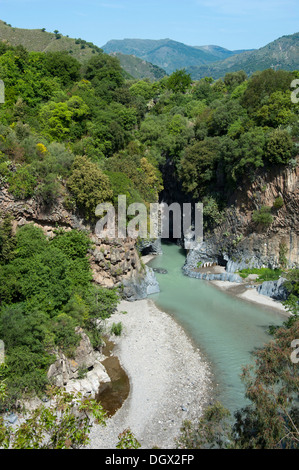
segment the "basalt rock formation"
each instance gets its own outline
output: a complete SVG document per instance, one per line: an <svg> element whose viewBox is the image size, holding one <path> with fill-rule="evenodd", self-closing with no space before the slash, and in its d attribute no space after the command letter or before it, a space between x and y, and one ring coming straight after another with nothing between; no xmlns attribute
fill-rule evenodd
<svg viewBox="0 0 299 470"><path fill-rule="evenodd" d="M298 186L299 166L295 168L273 168L260 174L253 183L247 184L237 189L230 199L228 207L225 211L224 222L211 232L204 235L203 242L198 244L194 249L189 251L183 271L188 275L192 275L200 266L216 264L225 267L226 273L232 273L245 268L255 268L268 267L273 269L279 267L291 268L297 266L299 261L299 191ZM270 222L266 224L254 222L253 217L254 211L258 211L266 205L271 215Z"/></svg>

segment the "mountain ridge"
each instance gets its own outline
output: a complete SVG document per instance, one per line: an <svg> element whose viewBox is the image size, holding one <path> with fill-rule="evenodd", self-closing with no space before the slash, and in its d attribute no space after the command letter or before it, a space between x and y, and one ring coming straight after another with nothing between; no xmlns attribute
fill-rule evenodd
<svg viewBox="0 0 299 470"><path fill-rule="evenodd" d="M148 39L142 39L127 38L120 40L111 40L101 47L104 51L109 54L117 52L128 55L134 55L164 69L168 74L179 68L186 68L192 66L196 66L200 64L206 64L240 53L240 51L230 51L220 46L209 45L207 46L190 46L180 42L167 38L158 40Z"/></svg>
<svg viewBox="0 0 299 470"><path fill-rule="evenodd" d="M282 69L291 71L299 68L299 32L289 35L285 35L275 40L256 50L243 52L214 63L188 67L187 70L195 81L206 76L210 76L215 79L221 78L227 73L243 70L249 75L257 71L271 68L275 70Z"/></svg>

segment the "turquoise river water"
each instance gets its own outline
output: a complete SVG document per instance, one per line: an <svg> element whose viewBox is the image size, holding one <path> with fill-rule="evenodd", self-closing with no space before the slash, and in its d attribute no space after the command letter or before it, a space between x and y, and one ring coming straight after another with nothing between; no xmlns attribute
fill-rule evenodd
<svg viewBox="0 0 299 470"><path fill-rule="evenodd" d="M267 330L270 324L281 325L286 318L275 311L239 299L221 291L206 281L191 278L184 276L181 269L185 260L184 250L174 244L163 244L163 254L155 257L148 265L153 268L158 267L167 269L168 274L156 274L160 287L161 292L150 296L158 308L172 315L188 334L210 364L215 383L215 395L232 413L248 403L244 396L244 387L240 377L242 367L253 362L252 351L271 340Z"/></svg>

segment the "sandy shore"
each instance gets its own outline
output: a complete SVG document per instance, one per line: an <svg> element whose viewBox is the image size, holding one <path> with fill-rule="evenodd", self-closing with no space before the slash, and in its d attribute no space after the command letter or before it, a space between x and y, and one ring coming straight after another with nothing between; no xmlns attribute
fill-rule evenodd
<svg viewBox="0 0 299 470"><path fill-rule="evenodd" d="M119 358L120 363L130 379L131 386L129 396L120 409L112 417L108 419L106 427L94 426L90 435L91 439L88 448L99 449L114 449L118 441L118 434L129 426L144 449L150 449L156 446L162 449L168 449L175 448L175 438L179 433L181 425L184 419L196 419L202 412L204 405L210 402L212 390L212 378L209 366L183 330L171 316L157 309L152 300L146 299L135 302L122 301L118 308L118 312L109 319L107 325L121 321L123 325L123 331L120 337L112 337L116 345L112 353Z"/></svg>
<svg viewBox="0 0 299 470"><path fill-rule="evenodd" d="M255 303L261 306L273 309L283 314L284 315L289 316L289 314L285 308L282 303L267 296L261 294L257 292L256 288L248 288L243 284L226 281L210 281L214 286L222 290L243 300Z"/></svg>

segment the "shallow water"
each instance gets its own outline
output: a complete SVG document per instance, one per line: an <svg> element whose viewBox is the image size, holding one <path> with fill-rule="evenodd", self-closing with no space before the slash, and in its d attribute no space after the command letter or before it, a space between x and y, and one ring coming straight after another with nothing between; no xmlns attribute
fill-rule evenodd
<svg viewBox="0 0 299 470"><path fill-rule="evenodd" d="M111 355L114 345L115 344L106 339L105 341L106 345L101 352L108 357L102 362L111 380L111 382L101 384L97 392L96 400L100 402L109 417L113 416L117 410L121 407L128 396L130 391L130 384L128 376L122 368L117 357L112 355Z"/></svg>
<svg viewBox="0 0 299 470"><path fill-rule="evenodd" d="M167 274L156 274L160 287L161 293L149 296L159 308L171 314L185 330L209 362L214 375L216 396L232 413L248 403L244 396L244 387L240 377L242 367L254 361L251 352L272 339L267 332L268 326L272 324L279 325L285 320L282 315L272 310L243 301L217 289L206 281L185 277L181 269L185 260L185 251L174 244L163 244L163 255L156 256L148 265L153 268L161 267L168 270Z"/></svg>

